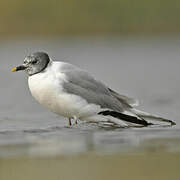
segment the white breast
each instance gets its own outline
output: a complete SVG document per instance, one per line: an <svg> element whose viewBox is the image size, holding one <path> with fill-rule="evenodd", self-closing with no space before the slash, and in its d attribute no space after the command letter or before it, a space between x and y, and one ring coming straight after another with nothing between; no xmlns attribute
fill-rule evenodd
<svg viewBox="0 0 180 180"><path fill-rule="evenodd" d="M42 105L46 107L52 111L60 115L67 117L72 117L76 116L78 118L82 116L90 115L90 114L95 112L97 108L96 105L88 105L88 103L83 99L82 98L72 94L67 94L67 93L63 91L63 82L67 80L65 74L61 73L58 68L58 72L57 70L57 63L56 66L51 65L45 72L36 74L37 75L30 76L28 80L29 86L31 92L33 97ZM91 108L92 112L89 111Z"/></svg>
<svg viewBox="0 0 180 180"><path fill-rule="evenodd" d="M31 92L33 97L42 105L48 108L52 111L58 113L57 108L60 109L57 107L59 104L59 99L58 94L61 93L62 89L61 85L61 81L59 81L59 85L56 81L56 79L53 74L54 73L46 72L37 74L29 77L28 81L29 85L29 88Z"/></svg>

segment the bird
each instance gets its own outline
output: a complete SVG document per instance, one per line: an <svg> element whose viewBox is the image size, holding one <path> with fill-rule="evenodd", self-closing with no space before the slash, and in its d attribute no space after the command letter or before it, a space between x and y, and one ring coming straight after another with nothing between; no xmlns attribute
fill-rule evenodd
<svg viewBox="0 0 180 180"><path fill-rule="evenodd" d="M147 126L154 125L155 121L163 122L169 125L173 125L177 124L174 121L150 114L151 113L144 112L137 109L138 101L134 99L124 95L122 95L113 90L103 83L91 75L86 71L76 66L66 62L58 61L53 61L46 52L35 52L25 57L23 64L12 69L12 72L23 71L23 70L27 73L28 77L28 83L30 91L33 97L42 105L47 108L51 111L59 115L66 117L68 121L69 126L72 126L72 120L75 120L76 124L78 120L90 122L102 122L111 123L117 125L121 127L142 126Z"/></svg>

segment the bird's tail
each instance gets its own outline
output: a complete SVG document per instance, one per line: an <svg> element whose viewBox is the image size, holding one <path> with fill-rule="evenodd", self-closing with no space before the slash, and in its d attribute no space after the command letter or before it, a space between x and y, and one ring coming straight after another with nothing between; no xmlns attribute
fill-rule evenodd
<svg viewBox="0 0 180 180"><path fill-rule="evenodd" d="M136 109L133 109L133 113L134 113L139 117L147 121L147 122L151 122L153 125L155 120L156 121L160 122L164 124L165 122L165 124L169 124L173 126L173 125L177 125L176 124L174 121L167 119L154 115L150 114L146 112L141 111Z"/></svg>

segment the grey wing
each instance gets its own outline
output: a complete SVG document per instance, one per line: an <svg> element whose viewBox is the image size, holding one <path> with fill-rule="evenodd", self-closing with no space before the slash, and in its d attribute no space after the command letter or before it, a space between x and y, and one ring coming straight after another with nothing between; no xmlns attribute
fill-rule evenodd
<svg viewBox="0 0 180 180"><path fill-rule="evenodd" d="M121 95L111 89L109 89L109 90L113 96L117 98L119 101L123 102L128 105L132 107L135 107L139 105L139 101L130 97L124 96L126 95Z"/></svg>
<svg viewBox="0 0 180 180"><path fill-rule="evenodd" d="M84 99L89 103L100 105L102 108L109 109L120 112L123 112L127 107L131 107L131 106L128 101L124 98L117 97L118 94L113 91L110 89L105 85L99 81L95 79L85 71L70 65L66 65L68 67L64 68L63 72L66 76L68 81L63 83L63 87L66 92L80 96Z"/></svg>

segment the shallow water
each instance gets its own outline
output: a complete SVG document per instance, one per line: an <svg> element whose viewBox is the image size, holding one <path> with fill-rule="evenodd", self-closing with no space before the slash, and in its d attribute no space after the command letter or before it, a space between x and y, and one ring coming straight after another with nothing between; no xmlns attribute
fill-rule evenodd
<svg viewBox="0 0 180 180"><path fill-rule="evenodd" d="M123 163L118 161L122 158L124 163L126 160L136 163L130 165L131 167L141 162L143 168L155 168L152 164L160 161L166 163L170 162L174 165L168 170L174 173L179 164L178 160L180 149L180 117L179 113L180 105L180 86L179 82L180 52L180 38L175 37L149 38L126 38L114 37L102 38L61 38L54 40L33 40L29 39L5 41L0 40L0 57L1 61L0 72L0 100L0 170L6 172L9 167L16 168L11 164L18 164L15 175L18 179L18 171L22 177L27 175L21 172L24 162L31 161L25 167L35 171L35 163L42 167L42 162L36 158L39 157L52 166L50 170L51 174L54 166L54 176L59 173L57 167L59 162L62 166L61 157L72 171L76 172L73 168L77 162L77 167L83 168L83 163L90 160L90 168L93 172L93 161L101 170L95 173L92 179L101 179L109 176L99 174L107 171L109 167L107 165L101 166L108 161L114 163L120 167L123 167ZM79 66L89 71L97 78L101 80L120 93L134 97L140 100L140 109L174 120L178 125L171 127L156 126L143 128L120 128L108 127L101 124L90 124L82 122L70 128L67 127L67 120L48 111L42 107L31 97L27 84L27 76L23 73L11 73L11 68L22 63L24 57L31 52L42 50L47 52L55 59L69 62ZM72 179L68 173L67 167L63 167L65 170L64 179ZM163 174L159 173L164 180L169 174L167 170ZM180 174L176 171L173 177L176 179ZM46 179L46 173L44 173L40 178ZM10 177L5 178L5 173L0 179L10 179ZM118 177L118 171L114 173L114 177ZM155 153L158 158L151 159ZM129 164L125 163L124 167L128 168ZM75 158L73 165L72 162L71 157ZM169 168L164 165L165 171ZM48 167L43 167L44 169L48 171ZM139 170L137 166L133 171ZM107 154L110 159L107 161ZM84 167L86 172L88 168ZM151 164L147 165L150 160Z"/></svg>

